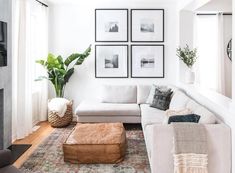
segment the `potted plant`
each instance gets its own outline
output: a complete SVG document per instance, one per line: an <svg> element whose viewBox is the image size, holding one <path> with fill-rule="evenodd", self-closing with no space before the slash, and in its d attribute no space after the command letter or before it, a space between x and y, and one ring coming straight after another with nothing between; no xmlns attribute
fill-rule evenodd
<svg viewBox="0 0 235 173"><path fill-rule="evenodd" d="M40 76L37 80L47 79L48 80L53 84L55 90L56 96L57 97L64 97L64 93L65 87L70 78L74 72L74 66L79 65L81 65L85 59L86 58L90 55L91 50L91 46L89 46L82 54L80 53L76 53L72 54L67 58L64 61L63 59L60 55L58 56L57 57L50 53L49 53L46 61L44 60L37 60L36 63L38 63L42 65L47 71L48 77L46 76Z"/></svg>
<svg viewBox="0 0 235 173"><path fill-rule="evenodd" d="M53 54L49 53L47 57L47 60L37 60L36 63L38 63L42 65L47 71L48 76L40 76L37 80L47 79L48 80L53 84L55 90L56 96L56 98L51 99L48 104L48 121L51 125L53 127L64 127L70 124L72 120L73 116L73 112L72 107L73 101L70 101L64 98L64 93L65 87L74 72L74 67L77 65L81 65L84 61L90 54L91 50L91 46L90 46L82 53L76 53L72 54L67 58L64 61L63 59L60 55L56 57Z"/></svg>
<svg viewBox="0 0 235 173"><path fill-rule="evenodd" d="M181 61L182 60L185 63L188 68L188 70L185 77L185 82L191 84L193 84L195 80L195 74L192 70L193 66L197 59L197 50L195 47L194 49L190 49L188 45L185 46L187 47L181 48L182 47L177 48L177 55Z"/></svg>

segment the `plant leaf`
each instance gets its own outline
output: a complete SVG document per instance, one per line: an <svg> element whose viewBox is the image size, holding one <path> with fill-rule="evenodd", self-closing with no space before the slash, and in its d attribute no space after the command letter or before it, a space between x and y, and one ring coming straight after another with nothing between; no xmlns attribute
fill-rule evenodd
<svg viewBox="0 0 235 173"><path fill-rule="evenodd" d="M48 77L44 76L39 76L38 78L33 81L40 81L44 79L48 79Z"/></svg>
<svg viewBox="0 0 235 173"><path fill-rule="evenodd" d="M71 54L65 61L64 64L67 66L69 66L69 64L79 57L80 57L81 54L77 53L73 53L75 54Z"/></svg>
<svg viewBox="0 0 235 173"><path fill-rule="evenodd" d="M43 60L36 60L36 63L40 64L44 66L45 61Z"/></svg>
<svg viewBox="0 0 235 173"><path fill-rule="evenodd" d="M64 77L64 82L67 83L74 72L74 68L70 68L72 69L69 69L66 73Z"/></svg>

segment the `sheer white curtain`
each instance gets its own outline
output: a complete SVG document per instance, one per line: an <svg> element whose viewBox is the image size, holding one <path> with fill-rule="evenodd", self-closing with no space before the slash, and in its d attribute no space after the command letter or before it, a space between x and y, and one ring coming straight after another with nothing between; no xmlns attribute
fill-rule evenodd
<svg viewBox="0 0 235 173"><path fill-rule="evenodd" d="M40 112L38 114L40 120L46 120L46 111L47 109L45 105L47 101L47 87L45 81L40 83L36 84L34 80L36 76L41 70L36 66L35 61L37 58L41 58L46 56L47 52L47 12L42 9L40 4L36 4L35 0L14 0L13 3L13 43L13 102L12 106L13 112L13 139L18 139L22 138L26 136L32 132L33 120L33 109L37 108ZM33 101L32 97L34 92L38 92L37 102Z"/></svg>
<svg viewBox="0 0 235 173"><path fill-rule="evenodd" d="M48 8L40 4L34 0L32 0L31 3L31 16L30 14L31 20L31 57L32 57L34 61L34 65L33 80L39 76L47 76L46 72L41 65L37 64L35 64L35 60L39 59L46 58L48 53ZM33 105L35 106L37 111L33 113L38 113L37 120L39 121L43 121L47 120L47 111L48 89L48 83L47 79L42 81L34 82L34 94L36 94L37 104L38 105Z"/></svg>
<svg viewBox="0 0 235 173"><path fill-rule="evenodd" d="M199 73L197 81L199 82L200 86L214 90L219 93L224 94L225 93L224 70L224 57L223 24L223 14L218 14L216 15L197 15L195 29L196 29L195 36L195 45L198 49L198 54L199 56L197 64L197 73Z"/></svg>

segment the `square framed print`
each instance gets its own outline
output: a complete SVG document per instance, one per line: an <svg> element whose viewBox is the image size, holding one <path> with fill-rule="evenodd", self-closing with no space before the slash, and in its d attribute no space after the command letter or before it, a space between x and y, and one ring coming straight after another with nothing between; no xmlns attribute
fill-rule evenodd
<svg viewBox="0 0 235 173"><path fill-rule="evenodd" d="M131 45L131 77L134 78L164 78L164 45Z"/></svg>
<svg viewBox="0 0 235 173"><path fill-rule="evenodd" d="M95 77L98 78L128 78L128 45L96 45L95 48Z"/></svg>
<svg viewBox="0 0 235 173"><path fill-rule="evenodd" d="M128 9L95 9L95 41L98 42L128 42Z"/></svg>
<svg viewBox="0 0 235 173"><path fill-rule="evenodd" d="M164 42L164 9L131 9L131 41L134 42Z"/></svg>

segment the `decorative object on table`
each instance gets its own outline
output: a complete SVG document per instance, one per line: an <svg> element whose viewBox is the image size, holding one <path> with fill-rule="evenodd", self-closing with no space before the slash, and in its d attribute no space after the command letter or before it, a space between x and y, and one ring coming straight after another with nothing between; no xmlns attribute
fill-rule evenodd
<svg viewBox="0 0 235 173"><path fill-rule="evenodd" d="M98 42L127 42L128 40L128 9L95 9L95 41Z"/></svg>
<svg viewBox="0 0 235 173"><path fill-rule="evenodd" d="M95 48L95 74L96 78L127 78L128 76L128 45L96 45Z"/></svg>
<svg viewBox="0 0 235 173"><path fill-rule="evenodd" d="M90 163L97 164L115 164L119 163L124 160L125 153L126 149L126 133L124 127L122 123L95 123L91 124L87 123L78 123L72 132L63 144L64 161L73 163L86 164L92 164Z"/></svg>
<svg viewBox="0 0 235 173"><path fill-rule="evenodd" d="M72 107L73 105L73 101L70 101L66 99L62 98L54 98L51 100L49 100L48 107L48 121L52 127L56 127L58 128L67 126L72 122L73 116L73 111Z"/></svg>
<svg viewBox="0 0 235 173"><path fill-rule="evenodd" d="M91 45L82 53L76 53L72 54L67 58L64 61L63 59L60 55L58 56L57 57L52 54L49 53L46 61L44 60L38 60L35 62L40 64L47 70L48 76L41 76L37 79L35 80L40 80L45 79L50 80L53 85L55 89L56 95L56 97L63 97L64 95L64 90L67 83L74 72L74 67L77 65L81 65L84 61L90 54L91 50Z"/></svg>
<svg viewBox="0 0 235 173"><path fill-rule="evenodd" d="M232 61L232 40L231 38L227 45L227 49L226 52L227 50L227 55L230 60Z"/></svg>
<svg viewBox="0 0 235 173"><path fill-rule="evenodd" d="M171 89L165 90L163 90L156 88L155 91L152 103L151 102L150 107L156 108L161 110L165 110L164 111L168 109L169 109L169 105L171 100L171 96L173 92L172 91Z"/></svg>
<svg viewBox="0 0 235 173"><path fill-rule="evenodd" d="M192 70L192 68L197 59L197 50L196 48L192 49L191 50L187 44L186 47L182 48L181 47L177 48L177 55L180 59L181 60L185 63L188 68L188 69L187 73L186 71L185 82L189 84L193 84L195 80L195 74Z"/></svg>
<svg viewBox="0 0 235 173"><path fill-rule="evenodd" d="M164 9L131 9L131 41L134 42L164 42Z"/></svg>
<svg viewBox="0 0 235 173"><path fill-rule="evenodd" d="M131 77L134 78L164 78L164 45L131 45Z"/></svg>

